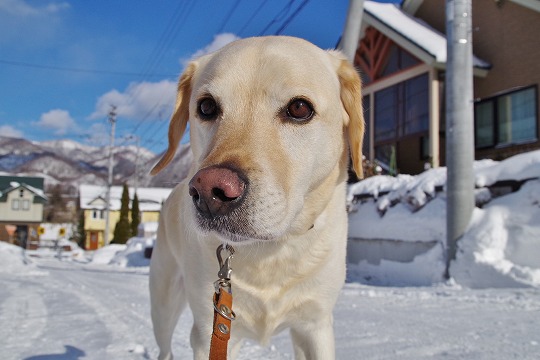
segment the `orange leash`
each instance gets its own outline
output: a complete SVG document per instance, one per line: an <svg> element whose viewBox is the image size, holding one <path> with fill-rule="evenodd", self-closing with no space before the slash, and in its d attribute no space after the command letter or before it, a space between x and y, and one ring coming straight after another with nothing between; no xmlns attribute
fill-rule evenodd
<svg viewBox="0 0 540 360"><path fill-rule="evenodd" d="M235 319L235 314L232 309L232 292L230 280L232 269L230 266L234 251L231 245L221 245L217 248L216 253L220 267L218 274L219 279L214 283L215 289L215 293L213 297L214 310L213 325L213 330L211 338L209 360L227 360L227 348L230 337L232 321ZM229 256L226 257L224 261L221 254L224 250L229 252Z"/></svg>

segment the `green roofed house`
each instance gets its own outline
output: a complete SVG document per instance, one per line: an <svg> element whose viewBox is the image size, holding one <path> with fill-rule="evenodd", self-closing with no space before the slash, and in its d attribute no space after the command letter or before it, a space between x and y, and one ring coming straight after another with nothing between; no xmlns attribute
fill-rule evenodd
<svg viewBox="0 0 540 360"><path fill-rule="evenodd" d="M38 240L38 229L43 219L43 213L44 205L47 201L44 191L44 179L39 177L0 176L0 241L5 241L26 248L29 243Z"/></svg>

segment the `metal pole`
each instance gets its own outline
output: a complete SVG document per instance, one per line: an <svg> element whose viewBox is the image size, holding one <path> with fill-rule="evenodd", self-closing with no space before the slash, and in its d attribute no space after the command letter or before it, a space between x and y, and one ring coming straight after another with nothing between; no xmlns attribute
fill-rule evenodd
<svg viewBox="0 0 540 360"><path fill-rule="evenodd" d="M364 4L364 0L350 0L343 34L339 44L339 48L346 56L351 63L354 63L354 59L357 48L360 35Z"/></svg>
<svg viewBox="0 0 540 360"><path fill-rule="evenodd" d="M445 277L450 278L450 262L455 259L457 248L457 242L463 235L470 221L474 207L474 187L473 164L474 159L473 92L472 32L472 9L471 0L447 0L446 4L447 36L446 108L446 148L447 174L447 253Z"/></svg>
<svg viewBox="0 0 540 360"><path fill-rule="evenodd" d="M110 241L109 237L110 227L109 220L110 222L110 197L111 189L113 181L113 165L115 133L116 117L115 111L116 107L113 105L109 113L109 121L111 124L111 130L109 151L108 166L108 177L106 197L106 211L105 228L104 241L105 245L108 245Z"/></svg>

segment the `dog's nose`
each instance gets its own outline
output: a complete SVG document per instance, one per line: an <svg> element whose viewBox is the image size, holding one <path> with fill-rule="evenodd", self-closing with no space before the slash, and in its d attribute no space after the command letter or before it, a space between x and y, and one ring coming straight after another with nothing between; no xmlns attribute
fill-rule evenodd
<svg viewBox="0 0 540 360"><path fill-rule="evenodd" d="M246 183L241 177L238 172L226 167L214 166L199 170L189 182L189 193L199 213L208 218L214 218L215 216L226 215L239 205L245 193L246 187Z"/></svg>

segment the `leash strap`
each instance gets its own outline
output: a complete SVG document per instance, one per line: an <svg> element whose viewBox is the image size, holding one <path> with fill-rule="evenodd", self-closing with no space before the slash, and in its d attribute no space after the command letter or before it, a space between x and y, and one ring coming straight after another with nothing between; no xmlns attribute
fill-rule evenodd
<svg viewBox="0 0 540 360"><path fill-rule="evenodd" d="M230 280L232 270L230 262L233 256L234 250L230 245L221 245L217 248L216 253L220 268L218 275L219 279L214 283L215 291L213 298L214 309L213 328L210 345L210 351L209 360L227 360L227 348L231 330L231 323L235 318L235 314L232 308L232 290ZM230 255L223 260L222 251L228 251Z"/></svg>
<svg viewBox="0 0 540 360"><path fill-rule="evenodd" d="M233 318L229 315L232 314L232 294L226 291L220 291L220 294L214 294L214 310L213 331L210 346L210 353L209 360L223 360L227 359L227 348L230 337L231 323ZM227 317L223 316L228 313Z"/></svg>

